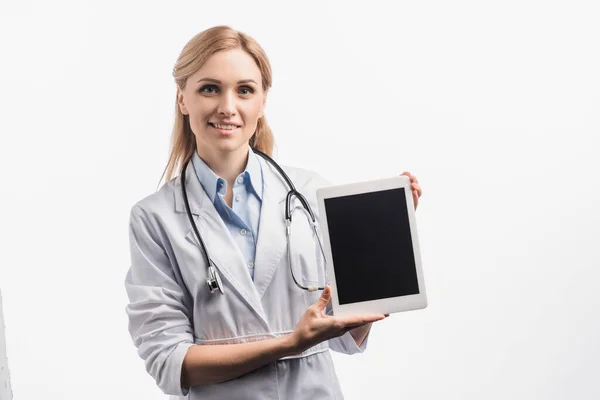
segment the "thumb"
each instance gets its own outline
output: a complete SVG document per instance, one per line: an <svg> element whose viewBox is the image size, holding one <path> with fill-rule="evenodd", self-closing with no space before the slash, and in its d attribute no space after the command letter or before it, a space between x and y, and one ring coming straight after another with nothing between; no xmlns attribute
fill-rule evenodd
<svg viewBox="0 0 600 400"><path fill-rule="evenodd" d="M329 285L326 285L320 297L315 304L319 309L323 309L327 306L331 299L331 289Z"/></svg>

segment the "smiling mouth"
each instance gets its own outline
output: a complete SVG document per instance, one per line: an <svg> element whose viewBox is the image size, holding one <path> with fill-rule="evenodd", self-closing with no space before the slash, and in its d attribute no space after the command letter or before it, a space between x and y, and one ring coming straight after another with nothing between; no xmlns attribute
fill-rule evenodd
<svg viewBox="0 0 600 400"><path fill-rule="evenodd" d="M213 127L218 129L227 131L232 130L239 128L239 126L230 124L222 124L210 123L209 121L209 125Z"/></svg>

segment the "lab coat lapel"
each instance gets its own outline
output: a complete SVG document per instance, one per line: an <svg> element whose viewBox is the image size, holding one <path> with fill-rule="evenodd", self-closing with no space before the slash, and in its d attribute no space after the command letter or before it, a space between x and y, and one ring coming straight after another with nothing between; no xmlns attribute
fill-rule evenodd
<svg viewBox="0 0 600 400"><path fill-rule="evenodd" d="M270 165L263 159L259 156L262 169L264 185L260 219L255 261L255 269L254 284L258 292L259 298L262 298L277 269L281 258L286 250L285 205L285 198L288 191L286 183Z"/></svg>
<svg viewBox="0 0 600 400"><path fill-rule="evenodd" d="M190 208L199 231L210 256L223 279L227 280L232 286L237 295L241 297L252 309L261 320L268 330L268 324L260 298L254 285L241 254L222 219L200 184L190 163L186 171L186 186ZM181 192L180 183L176 190L176 210L186 213L185 206ZM201 246L191 226L185 238L196 245L201 253ZM233 295L226 291L224 295Z"/></svg>

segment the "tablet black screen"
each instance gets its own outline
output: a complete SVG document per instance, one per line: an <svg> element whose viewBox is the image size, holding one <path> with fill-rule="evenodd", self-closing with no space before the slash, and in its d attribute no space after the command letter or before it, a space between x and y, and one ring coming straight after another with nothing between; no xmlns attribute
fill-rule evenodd
<svg viewBox="0 0 600 400"><path fill-rule="evenodd" d="M404 188L324 199L338 294L340 304L345 304L415 294L419 294L415 263Z"/></svg>

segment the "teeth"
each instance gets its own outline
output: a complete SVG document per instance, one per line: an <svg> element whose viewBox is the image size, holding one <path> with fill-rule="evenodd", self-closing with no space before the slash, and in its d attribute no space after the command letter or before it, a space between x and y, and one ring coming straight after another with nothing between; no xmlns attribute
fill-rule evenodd
<svg viewBox="0 0 600 400"><path fill-rule="evenodd" d="M213 124L214 126L219 129L228 130L232 130L238 127L234 125L222 125L214 123Z"/></svg>

